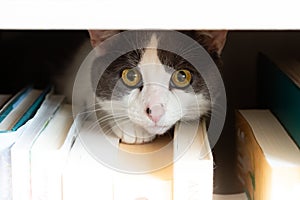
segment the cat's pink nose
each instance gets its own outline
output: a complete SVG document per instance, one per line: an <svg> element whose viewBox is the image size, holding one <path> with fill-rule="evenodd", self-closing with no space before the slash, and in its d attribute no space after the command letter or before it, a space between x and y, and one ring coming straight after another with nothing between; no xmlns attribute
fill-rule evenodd
<svg viewBox="0 0 300 200"><path fill-rule="evenodd" d="M165 111L162 104L155 104L151 106L149 106L147 107L146 112L148 116L152 121L156 123L157 122L160 120L163 115L164 115Z"/></svg>

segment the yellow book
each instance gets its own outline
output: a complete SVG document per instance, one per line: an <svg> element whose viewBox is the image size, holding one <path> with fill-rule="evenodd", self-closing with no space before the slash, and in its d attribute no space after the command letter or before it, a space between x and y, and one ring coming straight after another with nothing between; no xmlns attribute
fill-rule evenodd
<svg viewBox="0 0 300 200"><path fill-rule="evenodd" d="M269 110L239 110L236 115L237 139L238 152L237 157L237 174L244 190L250 200L277 200L288 199L294 200L299 199L300 183L300 151L296 145L282 126Z"/></svg>

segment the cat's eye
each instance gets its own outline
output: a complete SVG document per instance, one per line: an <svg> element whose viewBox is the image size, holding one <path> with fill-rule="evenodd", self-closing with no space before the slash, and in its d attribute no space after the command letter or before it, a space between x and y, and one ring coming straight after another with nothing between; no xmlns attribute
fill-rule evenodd
<svg viewBox="0 0 300 200"><path fill-rule="evenodd" d="M136 87L140 87L142 83L142 77L140 73L137 69L133 68L131 69L124 69L122 73L122 80L125 85L129 87L135 88Z"/></svg>
<svg viewBox="0 0 300 200"><path fill-rule="evenodd" d="M173 73L171 79L171 85L174 87L178 88L183 89L190 85L192 79L192 75L190 71L185 69L180 69L182 70L178 70L174 72Z"/></svg>

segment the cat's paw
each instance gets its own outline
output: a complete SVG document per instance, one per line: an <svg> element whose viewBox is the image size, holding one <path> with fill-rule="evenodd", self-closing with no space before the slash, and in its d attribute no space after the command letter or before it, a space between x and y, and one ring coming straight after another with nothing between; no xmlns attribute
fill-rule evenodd
<svg viewBox="0 0 300 200"><path fill-rule="evenodd" d="M152 141L156 138L156 135L152 135L147 132L147 131L140 127L131 123L129 124L117 125L113 127L112 128L113 132L120 138L121 142L129 144L139 144L148 143Z"/></svg>

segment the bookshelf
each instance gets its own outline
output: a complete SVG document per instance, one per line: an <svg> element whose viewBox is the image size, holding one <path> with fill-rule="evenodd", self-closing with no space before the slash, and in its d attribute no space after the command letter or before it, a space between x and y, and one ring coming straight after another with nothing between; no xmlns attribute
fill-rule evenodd
<svg viewBox="0 0 300 200"><path fill-rule="evenodd" d="M228 106L227 121L219 142L215 148L215 157L216 163L221 163L222 167L216 170L217 182L221 183L221 187L215 190L223 192L241 190L239 185L228 185L224 187L231 179L232 167L236 167L231 163L235 163L235 142L231 139L235 136L233 124L235 123L235 118L234 109L240 109L261 108L259 101L258 89L260 86L258 85L257 68L257 62L258 54L261 52L272 54L295 54L298 50L300 43L300 31L234 31L228 34L227 42L222 55L224 66L223 68L224 72L223 76L226 87Z"/></svg>
<svg viewBox="0 0 300 200"><path fill-rule="evenodd" d="M259 101L257 79L257 56L259 52L282 52L286 53L299 51L300 43L300 31L229 31L227 42L222 55L224 64L223 69L223 75L227 93L228 103L228 114L226 124L221 137L214 149L215 171L214 189L216 193L234 193L241 192L234 170L235 166L236 146L234 139L234 110L238 108L255 108L260 107ZM54 73L61 73L64 68L71 61L76 49L88 38L87 31L77 30L1 30L0 34L2 67L0 83L0 93L9 94L14 93L29 83L33 83L39 87L44 87L47 83L52 81L51 78Z"/></svg>

